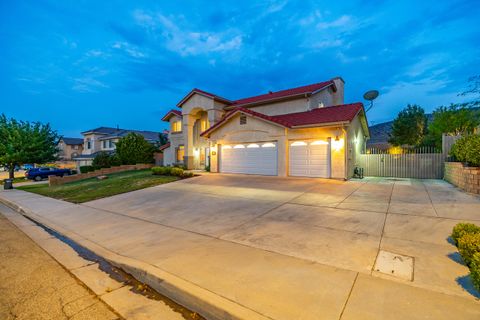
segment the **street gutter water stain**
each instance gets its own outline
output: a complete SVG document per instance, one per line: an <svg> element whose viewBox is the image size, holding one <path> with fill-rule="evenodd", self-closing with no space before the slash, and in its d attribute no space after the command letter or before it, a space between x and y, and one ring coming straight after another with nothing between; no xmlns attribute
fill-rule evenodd
<svg viewBox="0 0 480 320"><path fill-rule="evenodd" d="M149 299L163 302L174 311L181 314L184 319L189 320L205 320L205 318L196 313L189 310L167 297L159 293L146 284L142 283L126 272L121 269L114 266L104 259L93 252L78 244L71 239L63 235L25 215L22 216L31 221L51 235L71 247L80 257L98 264L100 270L108 274L113 279L131 287L130 290L134 293L142 295Z"/></svg>

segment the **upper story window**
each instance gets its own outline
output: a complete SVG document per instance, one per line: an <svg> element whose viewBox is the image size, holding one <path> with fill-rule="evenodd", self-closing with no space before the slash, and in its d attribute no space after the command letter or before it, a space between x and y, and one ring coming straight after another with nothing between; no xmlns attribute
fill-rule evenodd
<svg viewBox="0 0 480 320"><path fill-rule="evenodd" d="M182 121L180 120L175 120L177 121L173 121L171 127L172 125L171 131L174 132L181 132L182 130Z"/></svg>
<svg viewBox="0 0 480 320"><path fill-rule="evenodd" d="M79 146L78 145L74 145L73 148L74 150L78 150L79 148Z"/></svg>
<svg viewBox="0 0 480 320"><path fill-rule="evenodd" d="M87 149L91 149L91 140L89 139L87 139L86 143L86 147Z"/></svg>
<svg viewBox="0 0 480 320"><path fill-rule="evenodd" d="M102 148L105 149L107 148L107 140L103 140L102 143Z"/></svg>
<svg viewBox="0 0 480 320"><path fill-rule="evenodd" d="M114 140L109 140L108 142L109 148L114 148L114 144L115 145L113 141Z"/></svg>
<svg viewBox="0 0 480 320"><path fill-rule="evenodd" d="M240 125L245 125L247 123L247 119L246 115L240 115Z"/></svg>

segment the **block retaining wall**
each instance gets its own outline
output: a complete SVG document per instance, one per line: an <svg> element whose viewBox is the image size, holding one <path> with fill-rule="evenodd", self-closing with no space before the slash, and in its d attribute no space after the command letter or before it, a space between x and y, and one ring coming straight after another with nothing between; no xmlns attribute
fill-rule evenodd
<svg viewBox="0 0 480 320"><path fill-rule="evenodd" d="M66 183L72 182L103 175L120 172L126 171L137 170L149 169L153 167L153 164L138 164L134 165L124 165L106 168L99 169L91 172L61 177L53 176L49 176L49 186L58 185L62 185Z"/></svg>
<svg viewBox="0 0 480 320"><path fill-rule="evenodd" d="M462 163L458 162L445 162L445 170L444 179L454 185L466 191L471 193L480 194L480 167L465 167Z"/></svg>

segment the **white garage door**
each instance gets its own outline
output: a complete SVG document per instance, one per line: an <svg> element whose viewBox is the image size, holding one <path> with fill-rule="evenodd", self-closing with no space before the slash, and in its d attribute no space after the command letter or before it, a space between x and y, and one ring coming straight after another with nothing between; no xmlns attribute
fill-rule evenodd
<svg viewBox="0 0 480 320"><path fill-rule="evenodd" d="M326 178L330 178L331 174L330 163L330 142L323 140L316 140L312 141L289 141L289 172L290 176L321 177Z"/></svg>
<svg viewBox="0 0 480 320"><path fill-rule="evenodd" d="M256 142L254 143L223 145L221 149L220 162L220 172L229 173L258 174L259 175L277 175L277 144L274 142Z"/></svg>

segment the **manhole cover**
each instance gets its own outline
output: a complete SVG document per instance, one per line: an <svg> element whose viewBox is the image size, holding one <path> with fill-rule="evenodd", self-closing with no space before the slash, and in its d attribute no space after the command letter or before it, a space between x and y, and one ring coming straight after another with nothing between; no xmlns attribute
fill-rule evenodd
<svg viewBox="0 0 480 320"><path fill-rule="evenodd" d="M375 264L374 271L391 276L405 280L412 281L413 279L413 257L397 254L391 252L380 250Z"/></svg>

